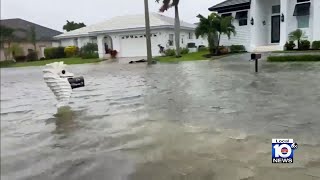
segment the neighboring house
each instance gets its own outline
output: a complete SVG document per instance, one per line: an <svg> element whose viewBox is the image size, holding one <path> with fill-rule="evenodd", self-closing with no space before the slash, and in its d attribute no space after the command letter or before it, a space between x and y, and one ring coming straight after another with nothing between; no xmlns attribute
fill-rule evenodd
<svg viewBox="0 0 320 180"><path fill-rule="evenodd" d="M288 40L288 34L298 28L304 31L306 35L304 38L310 41L320 40L320 20L318 19L320 16L320 0L227 0L208 9L217 12L223 16L233 16L235 19L234 24L236 28L237 36L231 36L230 41L225 35L221 39L221 45L228 46L234 44L240 44L245 46L248 51L264 51L283 50L284 45Z"/></svg>
<svg viewBox="0 0 320 180"><path fill-rule="evenodd" d="M58 35L62 33L60 32L31 22L21 19L18 18L14 19L8 19L0 20L0 25L3 26L11 28L16 30L14 34L15 38L14 39L11 43L12 44L16 43L23 49L24 55L28 55L28 49L34 49L34 45L30 42L30 38L28 37L28 33L33 25L35 28L36 36L37 44L36 42L36 47L38 54L38 58L44 57L44 49L47 47L52 47L52 45L53 37ZM5 60L5 53L3 48L0 49L1 60ZM8 44L7 43L3 43L1 47L7 48ZM8 57L11 58L13 57Z"/></svg>
<svg viewBox="0 0 320 180"><path fill-rule="evenodd" d="M97 43L99 51L99 58L105 58L109 57L109 49L117 50L119 52L118 57L142 57L147 55L146 49L145 24L145 17L142 13L141 15L132 15L116 17L106 21L62 34L55 37L56 40L59 40L59 43L54 43L54 46L68 46L72 45L81 47L90 42ZM175 49L174 26L174 18L167 17L156 13L150 13L150 18L152 49L153 56L160 56L158 44L162 46L166 49ZM197 46L202 45L207 46L207 40L201 38L197 39L195 37L195 25L190 23L181 22L181 37L180 39L181 47L186 47L188 42L194 42Z"/></svg>

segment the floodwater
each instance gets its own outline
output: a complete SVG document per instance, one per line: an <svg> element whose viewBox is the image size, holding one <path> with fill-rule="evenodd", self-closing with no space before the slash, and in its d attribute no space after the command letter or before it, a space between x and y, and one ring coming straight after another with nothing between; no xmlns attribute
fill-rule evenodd
<svg viewBox="0 0 320 180"><path fill-rule="evenodd" d="M224 180L281 180L285 179L296 180L313 180L320 179L320 63L276 63L270 64L262 62L260 74L253 73L254 63L247 61L248 54L215 61L187 62L176 64L159 64L149 67L144 64L103 63L92 65L79 65L69 66L69 70L77 75L84 75L87 87L74 90L69 107L57 110L54 96L42 79L42 67L33 67L1 69L1 180L8 180ZM292 138L300 145L296 151L293 164L271 164L271 138Z"/></svg>

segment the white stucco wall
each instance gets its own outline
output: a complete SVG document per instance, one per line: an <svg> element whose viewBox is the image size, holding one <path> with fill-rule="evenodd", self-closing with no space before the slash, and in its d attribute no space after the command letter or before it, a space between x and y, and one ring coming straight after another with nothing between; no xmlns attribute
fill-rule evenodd
<svg viewBox="0 0 320 180"><path fill-rule="evenodd" d="M223 35L221 36L220 45L226 46L237 45L243 45L248 49L250 48L250 44L251 32L250 34L252 24L250 24L251 14L249 8L248 11L248 22L246 26L239 26L239 21L235 19L233 23L234 27L235 25L236 32L236 36L232 35L231 35L230 39L225 35ZM236 15L236 11L235 11L231 13L234 18ZM244 11L246 10L242 10L240 11Z"/></svg>
<svg viewBox="0 0 320 180"><path fill-rule="evenodd" d="M75 45L74 41L75 43L75 38L71 38L73 39L62 39L60 45L64 47L69 46L74 46Z"/></svg>
<svg viewBox="0 0 320 180"><path fill-rule="evenodd" d="M313 40L318 40L319 42L320 38L320 18L319 20L320 16L320 1L318 0L314 0L312 1L313 5Z"/></svg>

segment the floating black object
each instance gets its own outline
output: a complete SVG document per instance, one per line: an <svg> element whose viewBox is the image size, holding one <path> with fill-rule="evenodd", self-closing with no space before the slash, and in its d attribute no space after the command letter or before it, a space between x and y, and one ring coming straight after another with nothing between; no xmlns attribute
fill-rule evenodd
<svg viewBox="0 0 320 180"><path fill-rule="evenodd" d="M82 76L80 77L68 78L68 80L70 84L72 89L74 89L78 88L83 87L85 86L85 82L83 77Z"/></svg>

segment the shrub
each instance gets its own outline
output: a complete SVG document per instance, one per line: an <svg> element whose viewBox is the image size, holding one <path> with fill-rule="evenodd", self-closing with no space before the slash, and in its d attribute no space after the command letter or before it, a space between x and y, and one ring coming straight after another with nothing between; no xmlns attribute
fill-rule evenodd
<svg viewBox="0 0 320 180"><path fill-rule="evenodd" d="M219 49L218 54L221 55L228 54L229 52L228 48L227 48L223 46L219 46Z"/></svg>
<svg viewBox="0 0 320 180"><path fill-rule="evenodd" d="M310 41L306 40L302 40L300 43L300 50L309 50L310 48Z"/></svg>
<svg viewBox="0 0 320 180"><path fill-rule="evenodd" d="M67 46L66 48L65 46L64 52L67 58L68 57L73 57L77 55L79 51L78 47L74 46Z"/></svg>
<svg viewBox="0 0 320 180"><path fill-rule="evenodd" d="M4 61L0 61L0 66L3 67L8 67L14 64L15 64L15 62L11 60L6 60Z"/></svg>
<svg viewBox="0 0 320 180"><path fill-rule="evenodd" d="M231 45L230 48L231 53L236 53L245 52L246 50L244 46L242 45Z"/></svg>
<svg viewBox="0 0 320 180"><path fill-rule="evenodd" d="M165 52L165 56L175 56L176 54L175 50L173 49L166 49Z"/></svg>
<svg viewBox="0 0 320 180"><path fill-rule="evenodd" d="M285 50L293 50L294 49L296 45L295 45L294 41L288 41L290 42L286 42L285 46L284 44Z"/></svg>
<svg viewBox="0 0 320 180"><path fill-rule="evenodd" d="M182 48L180 52L182 53L180 54L188 54L189 53L189 49L187 48Z"/></svg>
<svg viewBox="0 0 320 180"><path fill-rule="evenodd" d="M47 59L54 59L65 58L66 56L64 50L66 48L62 47L53 47L51 48L45 48L44 52L46 60Z"/></svg>
<svg viewBox="0 0 320 180"><path fill-rule="evenodd" d="M197 48L196 44L194 43L188 43L187 46L187 48Z"/></svg>
<svg viewBox="0 0 320 180"><path fill-rule="evenodd" d="M40 60L46 60L46 58L42 57L41 56Z"/></svg>
<svg viewBox="0 0 320 180"><path fill-rule="evenodd" d="M25 62L27 58L26 56L15 56L14 59L16 62Z"/></svg>
<svg viewBox="0 0 320 180"><path fill-rule="evenodd" d="M320 41L313 41L312 45L312 49L320 49Z"/></svg>
<svg viewBox="0 0 320 180"><path fill-rule="evenodd" d="M28 53L26 57L27 61L37 61L38 60L38 56L37 52L32 49L28 49Z"/></svg>
<svg viewBox="0 0 320 180"><path fill-rule="evenodd" d="M299 61L320 61L320 55L295 55L293 56L272 56L268 57L268 61L273 62L282 62Z"/></svg>
<svg viewBox="0 0 320 180"><path fill-rule="evenodd" d="M118 53L118 51L116 50L109 50L111 57L112 58L116 58Z"/></svg>
<svg viewBox="0 0 320 180"><path fill-rule="evenodd" d="M98 52L97 54L98 49L98 45L95 43L87 43L86 45L81 48L80 52L80 56L84 59L89 59L98 58Z"/></svg>
<svg viewBox="0 0 320 180"><path fill-rule="evenodd" d="M82 54L81 57L83 59L95 59L99 58L99 57L98 53L89 53L85 54Z"/></svg>

